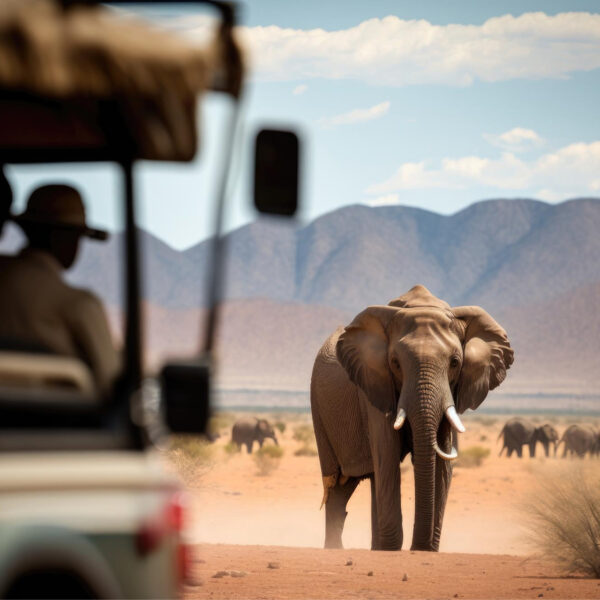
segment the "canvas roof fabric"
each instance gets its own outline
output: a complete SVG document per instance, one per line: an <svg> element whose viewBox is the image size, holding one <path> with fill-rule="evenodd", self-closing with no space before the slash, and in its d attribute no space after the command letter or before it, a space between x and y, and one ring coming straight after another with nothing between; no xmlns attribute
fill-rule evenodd
<svg viewBox="0 0 600 600"><path fill-rule="evenodd" d="M213 44L206 48L199 48L182 37L127 14L97 4L64 6L57 0L1 0L0 5L0 98L16 93L26 93L34 97L86 104L105 101L116 102L121 118L119 127L127 129L126 136L135 148L135 158L166 160L192 160L197 148L196 104L198 95L218 80L231 82L229 93L238 94L243 70L240 53L233 39L231 28L221 28ZM223 76L222 71L233 68L234 75Z"/></svg>

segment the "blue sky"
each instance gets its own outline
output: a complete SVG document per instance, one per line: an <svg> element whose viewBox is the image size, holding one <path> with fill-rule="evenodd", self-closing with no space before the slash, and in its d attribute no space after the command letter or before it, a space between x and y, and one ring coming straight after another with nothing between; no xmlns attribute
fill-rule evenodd
<svg viewBox="0 0 600 600"><path fill-rule="evenodd" d="M600 196L600 8L595 1L404 2L285 2L274 0L253 0L242 13L245 26L238 34L250 52L252 74L244 100L245 117L240 146L241 169L226 221L231 229L256 218L250 203L249 161L252 136L261 125L290 126L299 132L303 145L302 211L299 219L306 220L348 204L405 204L450 214L480 199L532 197L555 203L574 196ZM189 165L147 164L139 166L142 225L174 247L186 248L209 234L221 128L229 106L220 98L209 98L202 109L203 148L199 160ZM118 174L106 166L82 170L70 165L62 168L13 167L9 172L21 205L29 190L43 180L68 178L83 188L90 207L90 219L96 224L118 229L120 219L110 198L117 192ZM177 27L193 38L198 24L189 10L175 14L170 8L163 11L177 18Z"/></svg>

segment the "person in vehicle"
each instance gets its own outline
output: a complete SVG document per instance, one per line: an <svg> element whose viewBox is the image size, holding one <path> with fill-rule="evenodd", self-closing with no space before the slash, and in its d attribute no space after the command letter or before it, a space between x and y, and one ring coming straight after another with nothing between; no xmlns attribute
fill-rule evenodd
<svg viewBox="0 0 600 600"><path fill-rule="evenodd" d="M23 214L11 218L23 229L28 243L17 256L3 259L0 271L0 340L14 340L17 347L37 349L43 348L52 353L81 359L91 370L96 386L101 393L106 393L113 383L119 367L117 353L112 341L106 316L100 300L89 291L72 287L63 280L63 272L74 264L82 236L104 241L107 237L106 232L88 227L86 223L84 206L79 192L69 185L45 185L33 190Z"/></svg>

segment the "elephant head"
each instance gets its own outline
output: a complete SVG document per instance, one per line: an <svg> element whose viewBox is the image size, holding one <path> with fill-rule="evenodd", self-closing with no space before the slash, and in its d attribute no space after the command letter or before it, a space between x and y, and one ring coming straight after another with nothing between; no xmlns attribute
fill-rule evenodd
<svg viewBox="0 0 600 600"><path fill-rule="evenodd" d="M554 451L554 456L556 456L557 447L559 439L558 433L554 427L547 423L541 426L536 427L534 435L534 445L538 440L543 445L546 456L549 456L549 447L552 443Z"/></svg>
<svg viewBox="0 0 600 600"><path fill-rule="evenodd" d="M489 392L502 382L514 358L506 333L490 315L478 306L452 307L432 295L424 286L415 286L406 294L384 306L372 306L361 312L341 334L336 347L337 357L353 383L362 389L368 400L394 423L394 428L400 430L407 418L412 432L415 481L415 530L413 534L414 549L426 548L432 535L436 486L436 461L455 458L457 454L451 443L452 427L461 432L464 428L457 414L479 406Z"/></svg>
<svg viewBox="0 0 600 600"><path fill-rule="evenodd" d="M276 437L274 429L266 419L258 419L256 426L256 438L261 446L265 439L269 438L273 440L276 445L278 445L278 441Z"/></svg>

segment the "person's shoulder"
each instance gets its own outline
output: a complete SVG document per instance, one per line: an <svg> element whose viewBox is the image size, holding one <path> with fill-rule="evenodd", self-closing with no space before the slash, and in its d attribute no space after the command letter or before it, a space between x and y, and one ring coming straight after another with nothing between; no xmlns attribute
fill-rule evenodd
<svg viewBox="0 0 600 600"><path fill-rule="evenodd" d="M87 289L74 287L66 285L68 298L68 302L75 308L82 310L84 309L95 310L102 309L103 305L99 297L93 292Z"/></svg>

